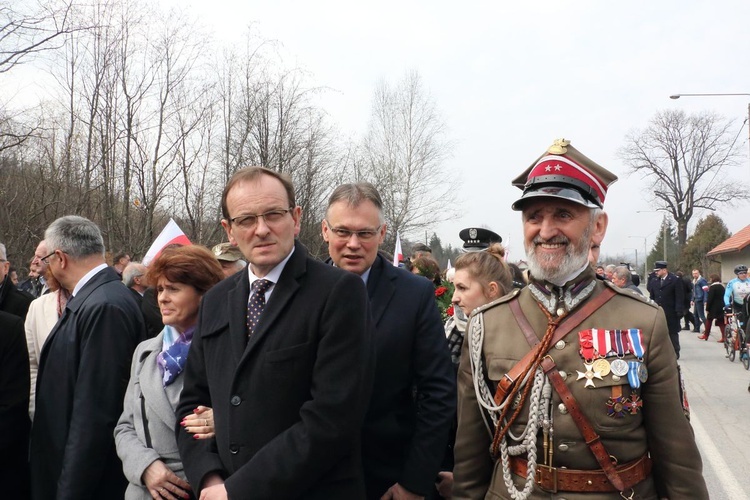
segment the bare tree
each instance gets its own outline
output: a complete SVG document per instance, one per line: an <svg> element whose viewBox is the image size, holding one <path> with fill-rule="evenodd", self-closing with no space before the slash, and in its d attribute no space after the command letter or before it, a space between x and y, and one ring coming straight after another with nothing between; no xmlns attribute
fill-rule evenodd
<svg viewBox="0 0 750 500"><path fill-rule="evenodd" d="M396 231L406 235L426 230L435 223L453 217L455 185L445 182L443 161L450 156L451 145L446 136L446 125L440 116L435 102L423 87L421 79L417 72L410 72L394 87L383 81L377 87L374 94L371 118L368 131L362 145L360 158L352 162L354 179L370 181L375 184L383 198L385 217L390 229L388 243L395 238Z"/></svg>
<svg viewBox="0 0 750 500"><path fill-rule="evenodd" d="M712 113L703 113L688 115L681 110L658 112L645 129L630 133L626 138L626 143L619 151L620 156L630 168L632 173L637 173L649 183L646 190L656 209L668 212L677 224L677 238L680 249L686 244L688 224L697 211L702 210L713 211L722 204L733 200L748 199L747 191L741 183L728 179L725 170L736 164L739 155L736 145L738 134L734 132L733 122Z"/></svg>
<svg viewBox="0 0 750 500"><path fill-rule="evenodd" d="M65 1L52 0L41 2L23 2L3 0L0 3L0 73L5 73L17 65L22 63L24 59L40 52L56 47L55 43L64 35L77 29L71 22L71 12L73 8L73 2L69 0Z"/></svg>

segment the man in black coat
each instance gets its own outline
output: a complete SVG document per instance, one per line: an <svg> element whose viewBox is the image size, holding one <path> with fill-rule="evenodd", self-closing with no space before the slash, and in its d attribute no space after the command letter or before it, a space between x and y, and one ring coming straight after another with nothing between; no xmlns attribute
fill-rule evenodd
<svg viewBox="0 0 750 500"><path fill-rule="evenodd" d="M311 258L304 246L294 240L300 229L301 208L295 204L294 188L287 176L256 166L238 171L226 186L222 199L223 225L231 243L237 244L249 263L248 270L223 280L204 295L184 374L184 386L176 416L181 419L201 404L213 407L215 439L197 440L177 425L178 443L185 470L194 492L204 499L356 499L364 497L359 435L372 385L373 358L371 348L373 329L365 287L360 278Z"/></svg>
<svg viewBox="0 0 750 500"><path fill-rule="evenodd" d="M651 299L661 306L665 314L667 322L670 337L678 359L680 350L679 337L679 333L681 329L680 320L684 313L685 304L684 297L684 286L682 280L667 270L668 264L666 261L657 261L655 264L655 278L649 281L648 289Z"/></svg>
<svg viewBox="0 0 750 500"><path fill-rule="evenodd" d="M26 315L30 304L34 297L27 293L17 289L11 280L9 272L10 267L10 263L7 259L6 246L0 242L0 310L19 317L25 320Z"/></svg>
<svg viewBox="0 0 750 500"><path fill-rule="evenodd" d="M456 405L455 378L444 331L435 299L435 288L429 280L395 267L377 253L387 231L382 212L382 201L376 188L369 183L343 184L335 189L330 199L322 229L333 264L362 277L366 283L377 331L375 346L377 354L374 388L362 433L362 454L368 499L413 499L425 497L432 491L446 450Z"/></svg>
<svg viewBox="0 0 750 500"><path fill-rule="evenodd" d="M137 303L114 270L106 265L104 254L104 244L99 228L92 222L79 216L66 216L54 221L46 231L45 238L52 254L46 258L51 272L64 288L73 291L64 312L50 334L41 352L36 395L36 408L31 437L32 498L36 500L100 498L122 498L127 484L114 444L113 429L123 409L123 399L130 372L130 362L135 346L145 338L145 327Z"/></svg>
<svg viewBox="0 0 750 500"><path fill-rule="evenodd" d="M30 423L28 414L29 392L29 360L25 337L23 320L17 316L0 311L0 428L7 429L0 437L0 481L3 486L3 497L22 500L29 497L28 443Z"/></svg>

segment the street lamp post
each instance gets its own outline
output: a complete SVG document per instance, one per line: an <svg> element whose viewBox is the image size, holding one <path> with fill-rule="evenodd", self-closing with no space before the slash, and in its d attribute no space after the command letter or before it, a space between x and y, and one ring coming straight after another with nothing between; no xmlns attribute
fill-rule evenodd
<svg viewBox="0 0 750 500"><path fill-rule="evenodd" d="M648 275L648 265L647 260L648 256L647 249L647 238L643 236L627 236L630 238L639 238L643 239L644 245L644 273L643 278L645 281ZM636 260L637 258L637 253L636 255Z"/></svg>
<svg viewBox="0 0 750 500"><path fill-rule="evenodd" d="M663 260L667 262L667 228L666 219L664 219L662 223L663 227ZM662 211L657 210L653 211L645 210L640 211L636 211L636 213L659 213Z"/></svg>
<svg viewBox="0 0 750 500"><path fill-rule="evenodd" d="M627 247L628 248L623 248L623 250L633 250L635 253L635 269L638 269L639 265L638 256L638 250L637 248Z"/></svg>
<svg viewBox="0 0 750 500"><path fill-rule="evenodd" d="M705 97L728 96L750 96L750 93L685 93L681 94L674 94L669 96L670 98L675 100L681 97ZM750 148L750 103L748 103L748 117L746 120L748 123L748 143Z"/></svg>

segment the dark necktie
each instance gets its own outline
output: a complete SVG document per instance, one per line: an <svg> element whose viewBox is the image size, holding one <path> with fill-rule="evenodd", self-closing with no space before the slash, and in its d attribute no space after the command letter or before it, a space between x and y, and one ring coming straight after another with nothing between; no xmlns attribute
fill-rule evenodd
<svg viewBox="0 0 750 500"><path fill-rule="evenodd" d="M252 294L248 302L247 317L248 336L252 335L259 321L262 312L265 306L265 294L274 283L265 279L258 279L252 283Z"/></svg>

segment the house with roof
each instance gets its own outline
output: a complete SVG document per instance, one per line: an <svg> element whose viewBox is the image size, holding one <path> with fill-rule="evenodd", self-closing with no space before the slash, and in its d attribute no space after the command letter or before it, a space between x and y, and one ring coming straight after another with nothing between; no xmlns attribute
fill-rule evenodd
<svg viewBox="0 0 750 500"><path fill-rule="evenodd" d="M750 267L750 224L733 235L729 238L712 249L707 254L707 258L721 263L721 273L722 281L726 282L735 277L734 274L734 268L738 265L742 264Z"/></svg>

